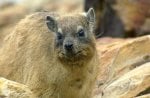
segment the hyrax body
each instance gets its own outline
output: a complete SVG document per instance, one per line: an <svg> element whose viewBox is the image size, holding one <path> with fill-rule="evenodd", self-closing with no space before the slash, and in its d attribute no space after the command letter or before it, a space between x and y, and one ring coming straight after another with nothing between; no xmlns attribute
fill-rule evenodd
<svg viewBox="0 0 150 98"><path fill-rule="evenodd" d="M5 45L3 47L0 51L0 76L22 83L28 86L38 98L90 98L91 94L92 86L96 77L96 67L98 63L96 50L95 43L95 39L93 33L93 26L95 19L94 10L90 9L87 13L83 14L59 15L54 13L42 12L31 15L22 20L16 27L14 31L9 35L5 41Z"/></svg>

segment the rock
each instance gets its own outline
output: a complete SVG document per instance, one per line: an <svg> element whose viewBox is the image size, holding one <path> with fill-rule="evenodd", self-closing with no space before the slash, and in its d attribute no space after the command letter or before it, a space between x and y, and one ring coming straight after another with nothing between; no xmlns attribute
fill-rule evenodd
<svg viewBox="0 0 150 98"><path fill-rule="evenodd" d="M22 84L17 83L6 79L1 77L0 78L0 98L35 98L32 93L28 88L28 87Z"/></svg>
<svg viewBox="0 0 150 98"><path fill-rule="evenodd" d="M144 64L127 73L109 85L105 88L103 92L104 94L102 98L130 98L134 97L142 91L143 91L149 87L150 87L150 63L145 63L147 64Z"/></svg>
<svg viewBox="0 0 150 98"><path fill-rule="evenodd" d="M148 62L150 62L150 36L143 36L145 37L141 37L134 39L113 39L109 38L102 39L106 41L98 40L97 45L98 52L100 56L99 57L100 60L99 71L97 79L94 90L93 91L93 95L97 98L101 98L102 95L106 93L104 93L105 88L112 84L113 83L117 83L115 82L120 80L117 80L123 78L123 75L127 74L129 71L131 74L134 69L139 67ZM146 89L146 87L143 87L142 91ZM128 74L129 76L127 77L133 77ZM112 92L110 93L116 92L112 90ZM133 94L135 96L139 94ZM133 73L136 77L136 72L135 74ZM150 83L150 80L147 81ZM145 74L143 73L141 72L141 74ZM150 86L150 85L148 86L149 88ZM139 91L138 91L139 93L141 92ZM115 98L117 98L116 96ZM127 96L126 98L128 98Z"/></svg>
<svg viewBox="0 0 150 98"><path fill-rule="evenodd" d="M150 94L145 95L136 97L137 98L150 98Z"/></svg>

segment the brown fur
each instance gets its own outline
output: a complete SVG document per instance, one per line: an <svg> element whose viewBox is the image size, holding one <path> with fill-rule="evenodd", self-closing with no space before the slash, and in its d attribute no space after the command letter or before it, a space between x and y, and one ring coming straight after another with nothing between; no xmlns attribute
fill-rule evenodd
<svg viewBox="0 0 150 98"><path fill-rule="evenodd" d="M86 45L81 47L87 47L88 50L83 51L83 54L88 58L83 58L79 56L79 60L73 60L73 63L69 63L69 61L61 59L60 62L57 58L58 54L57 53L57 49L55 49L54 44L55 38L55 34L49 31L46 25L45 21L45 17L48 15L55 17L60 19L60 24L65 23L66 23L67 26L67 22L63 21L63 16L60 17L60 16L56 14L51 14L46 12L43 12L39 13L28 16L24 19L18 24L13 32L9 35L5 41L5 45L3 47L0 51L0 76L3 77L22 83L28 86L38 98L90 98L92 85L96 77L96 72L95 70L98 63L96 50L95 47L95 40L94 35L90 35L91 37L90 38L91 42ZM73 19L78 19L77 21L82 21L82 22L86 27L87 25L84 20L82 15L76 14L77 15L68 16L64 16L64 18L67 17L73 17ZM66 30L72 31L72 28ZM72 20L72 22L73 22L77 20Z"/></svg>

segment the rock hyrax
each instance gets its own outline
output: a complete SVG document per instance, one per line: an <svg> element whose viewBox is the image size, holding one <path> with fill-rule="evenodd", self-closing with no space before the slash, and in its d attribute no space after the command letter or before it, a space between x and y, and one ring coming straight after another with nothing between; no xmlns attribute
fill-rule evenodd
<svg viewBox="0 0 150 98"><path fill-rule="evenodd" d="M93 33L93 29L95 21L95 14L92 8L86 13L82 14L83 13L67 15L53 13L43 12L38 13L28 16L24 19L18 24L13 32L6 38L4 47L0 51L0 74L1 76L24 84L28 86L38 98L90 98L92 90L92 87L96 77L96 66L98 65L97 54L95 43L95 38Z"/></svg>

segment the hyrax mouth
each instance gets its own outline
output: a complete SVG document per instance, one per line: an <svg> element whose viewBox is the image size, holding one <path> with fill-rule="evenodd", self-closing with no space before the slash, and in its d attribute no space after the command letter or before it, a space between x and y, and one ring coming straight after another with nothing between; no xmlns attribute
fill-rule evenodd
<svg viewBox="0 0 150 98"><path fill-rule="evenodd" d="M80 55L81 55L82 51L76 51L78 52L70 51L68 52L63 52L62 55L66 58L71 58L69 59L77 57Z"/></svg>
<svg viewBox="0 0 150 98"><path fill-rule="evenodd" d="M70 53L71 52L67 53L64 52L59 54L61 55L57 58L61 61L61 62L67 64L65 63L70 64L75 64L80 62L81 61L83 60L81 59L85 57L82 56L82 52L80 51L76 52Z"/></svg>

